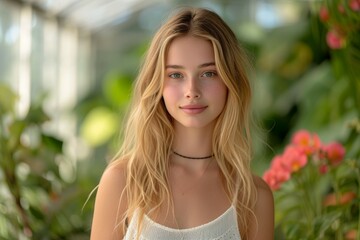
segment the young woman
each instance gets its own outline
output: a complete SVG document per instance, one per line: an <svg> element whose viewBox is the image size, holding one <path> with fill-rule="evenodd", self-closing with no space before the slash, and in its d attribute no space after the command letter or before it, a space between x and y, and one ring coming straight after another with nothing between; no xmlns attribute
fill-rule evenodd
<svg viewBox="0 0 360 240"><path fill-rule="evenodd" d="M168 20L159 30L152 41L134 88L133 100L122 147L116 158L105 171L100 182L96 199L91 236L91 240L124 239L152 239L157 240L198 239L273 239L274 225L274 206L272 192L262 180L251 173L250 163L251 157L250 110L251 90L249 80L246 73L246 60L244 52L239 46L235 35L218 15L208 10L188 8L180 11Z"/></svg>

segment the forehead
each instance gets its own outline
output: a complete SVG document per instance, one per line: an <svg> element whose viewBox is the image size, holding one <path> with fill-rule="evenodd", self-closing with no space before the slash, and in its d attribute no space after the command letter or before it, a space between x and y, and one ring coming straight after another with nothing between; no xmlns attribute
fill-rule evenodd
<svg viewBox="0 0 360 240"><path fill-rule="evenodd" d="M166 56L166 64L179 64L183 65L200 64L208 62L215 62L214 52L212 44L209 40L203 38L191 36L181 36L183 37L178 37L171 41Z"/></svg>

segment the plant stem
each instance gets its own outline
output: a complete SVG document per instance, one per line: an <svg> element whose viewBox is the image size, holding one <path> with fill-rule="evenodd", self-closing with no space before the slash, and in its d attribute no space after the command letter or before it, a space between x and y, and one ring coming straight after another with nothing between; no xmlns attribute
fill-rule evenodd
<svg viewBox="0 0 360 240"><path fill-rule="evenodd" d="M341 194L339 188L337 180L336 182L336 177L335 168L331 168L330 173L331 178L333 185L334 190L336 199L336 203L337 205L341 203L340 202ZM342 240L343 238L342 224L340 220L339 223L339 225L336 232L337 238L337 240Z"/></svg>
<svg viewBox="0 0 360 240"><path fill-rule="evenodd" d="M305 200L300 202L301 206L305 213L307 218L308 232L311 235L309 236L313 235L313 225L314 215L313 208L311 203L311 199L307 191L307 187L305 183L306 183L307 179L304 182L302 178L299 177L304 177L299 174L296 175L298 176L294 176L294 180L296 181L297 186L298 186L300 191L303 196L303 200Z"/></svg>
<svg viewBox="0 0 360 240"><path fill-rule="evenodd" d="M16 165L15 160L11 156L14 154L10 150L6 148L6 143L8 139L5 134L5 129L3 121L2 122L0 118L0 165L3 170L5 178L5 182L13 198L15 203L16 209L19 212L21 221L23 226L21 226L23 232L26 237L31 237L33 232L30 223L30 221L26 213L26 211L23 207L21 203L21 193L19 184L18 179L16 175Z"/></svg>
<svg viewBox="0 0 360 240"><path fill-rule="evenodd" d="M17 177L16 178L15 168L9 168L9 167L4 169L6 183L14 200L16 208L20 215L20 218L23 226L22 227L23 232L27 237L31 237L33 231L30 225L30 221L26 213L26 211L23 207L21 203L21 193ZM8 161L15 161L8 157L5 159Z"/></svg>
<svg viewBox="0 0 360 240"><path fill-rule="evenodd" d="M359 89L360 91L359 79L359 75L355 72L354 68L355 69L358 67L352 62L354 61L351 56L351 49L347 49L345 53L345 56L346 66L350 66L346 69L347 76L350 83L350 91L351 91L358 117L360 118L360 96L358 93Z"/></svg>
<svg viewBox="0 0 360 240"><path fill-rule="evenodd" d="M358 189L357 196L359 196L360 192L360 172L358 168L356 168L356 172L358 184ZM358 221L357 234L357 238L355 239L360 239L360 208L358 211Z"/></svg>

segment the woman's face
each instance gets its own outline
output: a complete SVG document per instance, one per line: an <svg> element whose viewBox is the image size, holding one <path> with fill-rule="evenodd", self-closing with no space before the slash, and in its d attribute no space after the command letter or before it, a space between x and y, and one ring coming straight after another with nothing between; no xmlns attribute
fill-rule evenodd
<svg viewBox="0 0 360 240"><path fill-rule="evenodd" d="M174 120L174 125L179 124L185 127L194 128L200 128L213 125L225 106L227 95L227 88L223 81L219 75L215 63L214 51L211 42L204 39L191 36L177 37L171 42L165 60L165 73L164 80L163 97L167 110Z"/></svg>

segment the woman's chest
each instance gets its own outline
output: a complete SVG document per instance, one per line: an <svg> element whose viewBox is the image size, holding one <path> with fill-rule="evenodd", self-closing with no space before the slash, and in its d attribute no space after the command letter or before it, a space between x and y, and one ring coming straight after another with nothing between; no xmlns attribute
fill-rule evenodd
<svg viewBox="0 0 360 240"><path fill-rule="evenodd" d="M159 212L153 219L163 225L178 229L195 227L209 222L218 217L228 209L231 203L225 191L220 178L214 177L212 178L208 177L203 179L203 181L197 182L190 179L178 179L175 181L170 183L173 205L173 209L166 206L162 206Z"/></svg>

